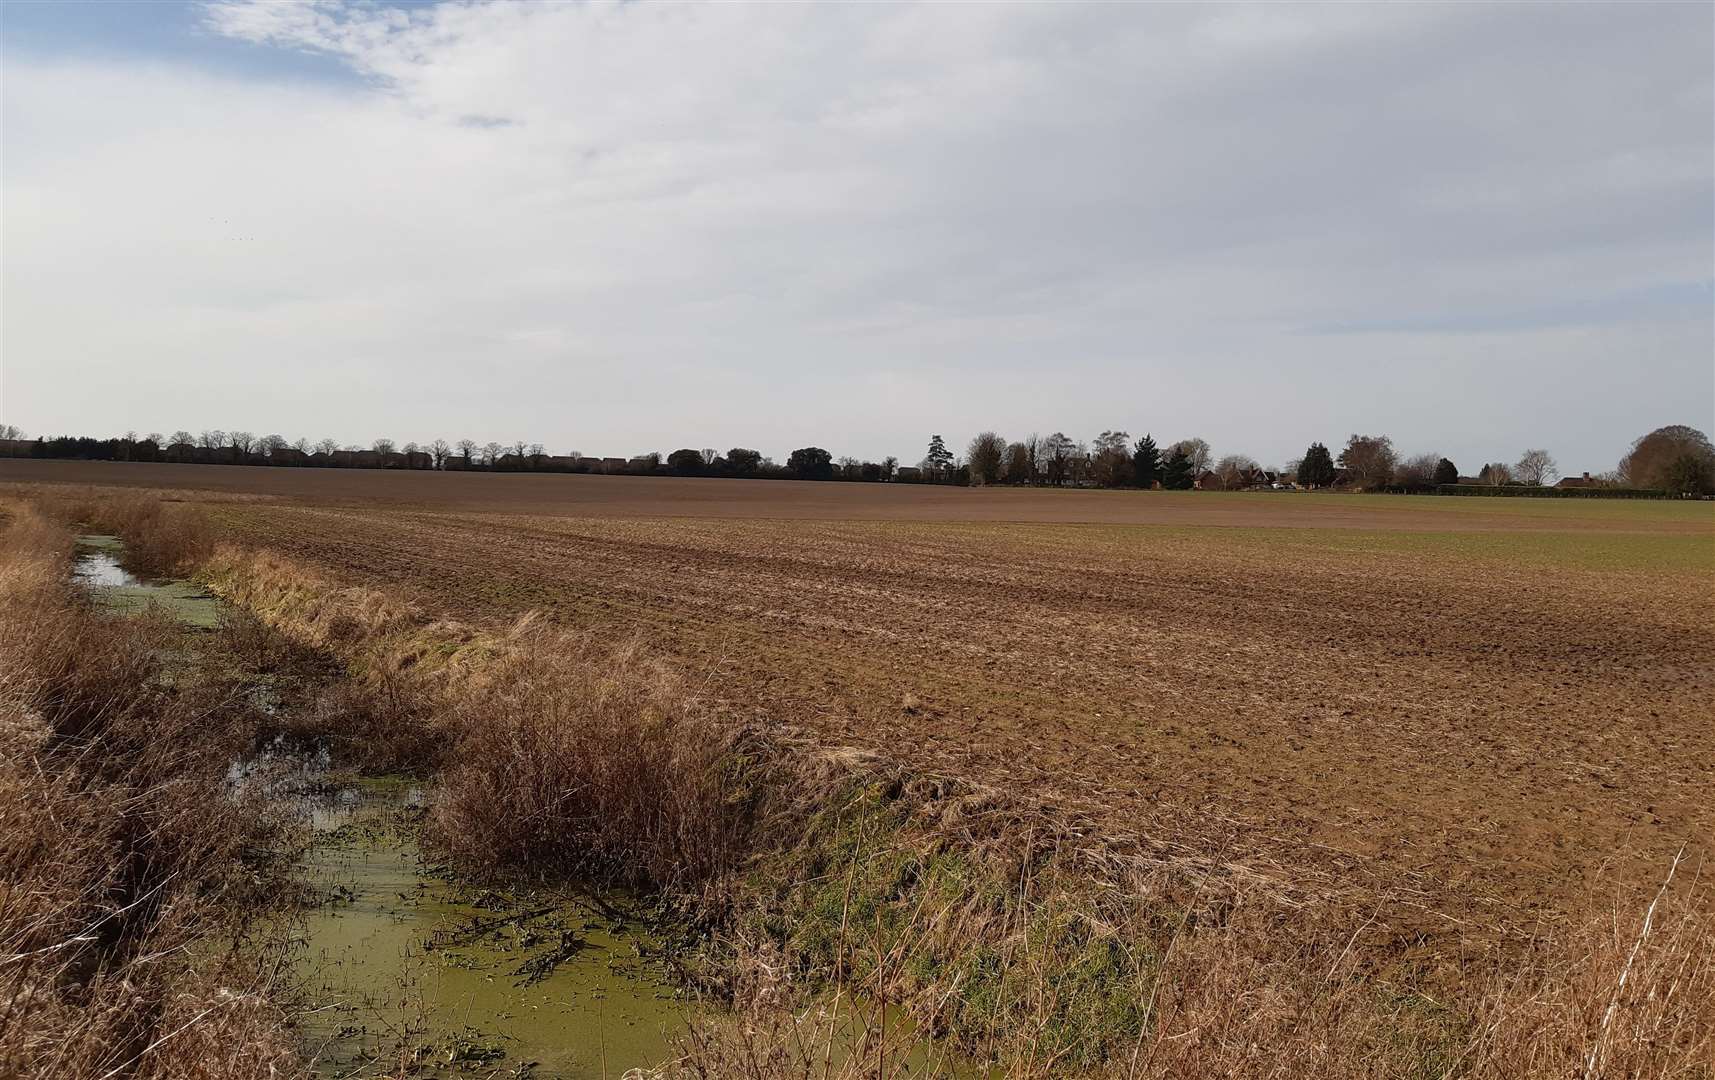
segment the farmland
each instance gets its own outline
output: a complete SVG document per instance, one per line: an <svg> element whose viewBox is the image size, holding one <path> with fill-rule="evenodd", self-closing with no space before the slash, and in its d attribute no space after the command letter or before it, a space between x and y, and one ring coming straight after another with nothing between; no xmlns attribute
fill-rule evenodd
<svg viewBox="0 0 1715 1080"><path fill-rule="evenodd" d="M0 462L0 481L134 484L206 504L225 534L454 618L505 621L530 611L613 640L635 637L677 662L726 713L880 754L914 769L1026 794L1153 850L1240 868L1290 898L1371 911L1393 941L1486 943L1659 878L1677 850L1715 831L1715 667L1715 508L1705 504L1244 494L1100 493L589 477L512 477Z"/></svg>

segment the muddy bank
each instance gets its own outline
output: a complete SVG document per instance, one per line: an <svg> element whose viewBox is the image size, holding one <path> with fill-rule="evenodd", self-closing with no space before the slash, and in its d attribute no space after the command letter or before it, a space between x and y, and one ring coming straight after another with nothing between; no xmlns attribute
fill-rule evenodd
<svg viewBox="0 0 1715 1080"><path fill-rule="evenodd" d="M631 896L594 890L520 891L471 884L424 851L419 836L423 809L434 796L431 784L337 771L325 747L277 738L232 766L229 777L235 794L264 794L273 805L298 817L311 833L296 875L304 902L288 921L290 977L297 1032L306 1061L322 1076L466 1074L582 1080L660 1065L675 1055L675 1042L702 1008L677 990L647 914ZM195 632L220 626L226 604L194 582L142 575L125 566L123 542L110 535L80 535L72 576L102 608L122 617L158 608Z"/></svg>
<svg viewBox="0 0 1715 1080"><path fill-rule="evenodd" d="M421 849L416 830L428 790L407 782L368 778L297 797L317 832L302 872L318 901L297 920L295 957L309 1008L300 1021L306 1046L324 1075L348 1075L371 1064L394 1068L403 1061L426 1073L481 1067L485 1075L572 1078L610 1076L666 1061L696 1006L679 994L660 958L660 945L642 918L626 918L624 897L516 892L465 884Z"/></svg>

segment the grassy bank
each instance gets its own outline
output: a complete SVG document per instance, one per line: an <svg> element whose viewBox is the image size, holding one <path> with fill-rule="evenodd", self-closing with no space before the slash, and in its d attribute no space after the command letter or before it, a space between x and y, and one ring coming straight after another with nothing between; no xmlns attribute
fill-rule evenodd
<svg viewBox="0 0 1715 1080"><path fill-rule="evenodd" d="M162 656L178 646L179 630L163 619L107 619L89 608L67 580L72 540L66 530L26 508L10 507L0 535L0 840L0 1074L9 1076L233 1079L296 1076L299 1064L260 953L204 947L243 935L243 914L267 909L280 889L271 852L280 846L282 823L263 810L231 799L223 782L229 762L252 734L242 709L211 682L164 677Z"/></svg>
<svg viewBox="0 0 1715 1080"><path fill-rule="evenodd" d="M732 996L742 1021L700 1031L672 1071L701 1076L822 1075L833 1037L790 1011L818 991L861 998L876 1030L838 1069L871 1075L894 1071L913 1040L939 1035L1017 1075L1567 1076L1708 1074L1715 1051L1715 929L1683 866L1658 898L1624 895L1584 920L1546 929L1536 942L1431 979L1405 962L1411 950L1375 927L1374 913L1323 904L1208 852L1165 850L958 778L913 774L880 757L820 745L793 731L724 714L641 644L604 642L528 617L506 627L444 621L386 592L342 585L312 567L259 550L219 544L189 510L94 502L76 509L166 568L194 571L220 593L302 647L339 658L349 687L304 722L358 761L440 777L440 794L427 825L433 840L468 870L499 874L601 874L673 899L700 931L691 976ZM913 1018L909 1029L885 1024L896 1012Z"/></svg>

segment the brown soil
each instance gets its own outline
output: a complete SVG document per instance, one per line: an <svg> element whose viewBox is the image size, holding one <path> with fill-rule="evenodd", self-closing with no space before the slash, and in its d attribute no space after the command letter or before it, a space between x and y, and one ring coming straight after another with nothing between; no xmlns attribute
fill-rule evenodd
<svg viewBox="0 0 1715 1080"><path fill-rule="evenodd" d="M329 505L582 517L682 516L727 519L798 519L1125 524L1407 530L1498 530L1566 528L1627 532L1642 528L1625 503L1591 500L1353 498L1290 493L1151 492L828 483L698 478L364 470L0 459L0 482L106 485L205 492ZM1649 531L1711 534L1715 514L1696 518L1649 522Z"/></svg>
<svg viewBox="0 0 1715 1080"><path fill-rule="evenodd" d="M1605 897L1614 885L1656 882L1681 844L1704 850L1715 826L1715 517L1698 506L1508 500L1005 491L606 477L449 475L0 461L0 480L188 486L215 492L225 528L356 582L398 590L435 611L500 618L530 610L620 636L638 634L684 662L727 707L1087 812L1105 829L1270 876L1300 900L1363 905L1396 934L1476 942Z"/></svg>

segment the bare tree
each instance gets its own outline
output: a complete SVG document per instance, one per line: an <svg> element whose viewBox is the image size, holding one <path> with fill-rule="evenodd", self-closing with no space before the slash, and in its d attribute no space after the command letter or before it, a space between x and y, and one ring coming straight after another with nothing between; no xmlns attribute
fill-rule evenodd
<svg viewBox="0 0 1715 1080"><path fill-rule="evenodd" d="M22 429L16 425L12 424L0 424L0 439L7 440L19 440L25 437Z"/></svg>
<svg viewBox="0 0 1715 1080"><path fill-rule="evenodd" d="M241 455L248 456L256 450L257 444L255 436L247 431L233 431L227 436L231 447Z"/></svg>
<svg viewBox="0 0 1715 1080"><path fill-rule="evenodd" d="M1029 484L1035 482L1034 455L1027 442L1014 442L1008 446L1002 475L1009 484Z"/></svg>
<svg viewBox="0 0 1715 1080"><path fill-rule="evenodd" d="M1553 458L1545 449L1528 449L1514 466L1515 474L1522 483L1532 486L1541 486L1547 483L1552 483L1558 476L1557 464Z"/></svg>
<svg viewBox="0 0 1715 1080"><path fill-rule="evenodd" d="M898 469L898 460L895 456L889 455L881 463L881 480L891 482L894 478Z"/></svg>
<svg viewBox="0 0 1715 1080"><path fill-rule="evenodd" d="M1669 425L1655 430L1637 439L1616 469L1620 483L1639 487L1663 489L1670 487L1670 466L1688 456L1715 474L1715 447L1702 431L1685 425ZM1694 470L1676 470L1688 473Z"/></svg>
<svg viewBox="0 0 1715 1080"><path fill-rule="evenodd" d="M317 442L315 446L316 452L330 456L341 448L335 439L329 438L323 438Z"/></svg>
<svg viewBox="0 0 1715 1080"><path fill-rule="evenodd" d="M1166 452L1169 458L1176 451L1182 451L1190 463L1193 476L1198 476L1209 469L1212 459L1212 452L1208 443L1201 438L1193 437L1172 444Z"/></svg>
<svg viewBox="0 0 1715 1080"><path fill-rule="evenodd" d="M970 466L970 484L975 485L985 485L997 483L1000 479L1007 444L1005 439L993 431L985 431L972 438L968 448L968 455Z"/></svg>
<svg viewBox="0 0 1715 1080"><path fill-rule="evenodd" d="M1339 464L1348 470L1354 482L1359 488L1368 490L1382 487L1391 482L1398 461L1390 437L1353 434L1339 457Z"/></svg>
<svg viewBox="0 0 1715 1080"><path fill-rule="evenodd" d="M433 467L438 470L443 468L449 456L451 448L445 439L437 438L429 446L429 452L431 456Z"/></svg>
<svg viewBox="0 0 1715 1080"><path fill-rule="evenodd" d="M181 429L173 432L169 439L169 445L185 444L190 445L195 445L195 437L189 432Z"/></svg>
<svg viewBox="0 0 1715 1080"><path fill-rule="evenodd" d="M533 468L540 468L544 462L546 456L543 444L535 443L528 448L529 461Z"/></svg>
<svg viewBox="0 0 1715 1080"><path fill-rule="evenodd" d="M389 454L395 452L395 445L393 440L384 437L374 440L371 446L372 450L380 454Z"/></svg>
<svg viewBox="0 0 1715 1080"><path fill-rule="evenodd" d="M1130 437L1128 432L1108 430L1098 435L1092 445L1090 453L1091 468L1093 481L1103 487L1116 487L1129 481L1132 477Z"/></svg>
<svg viewBox="0 0 1715 1080"><path fill-rule="evenodd" d="M408 455L422 453L423 449L420 444L414 441L408 441L400 451Z"/></svg>
<svg viewBox="0 0 1715 1080"><path fill-rule="evenodd" d="M263 437L259 442L259 448L261 452L271 457L279 450L287 448L289 444L283 436L278 434L270 434Z"/></svg>
<svg viewBox="0 0 1715 1080"><path fill-rule="evenodd" d="M1436 483L1436 475L1441 455L1437 451L1415 455L1396 466L1394 474L1394 482L1407 487L1426 488Z"/></svg>
<svg viewBox="0 0 1715 1080"><path fill-rule="evenodd" d="M1038 440L1037 470L1047 484L1058 487L1069 480L1070 463L1076 446L1063 432L1057 432Z"/></svg>
<svg viewBox="0 0 1715 1080"><path fill-rule="evenodd" d="M482 451L483 463L493 469L498 463L501 456L504 452L504 448L497 442L491 441L483 446Z"/></svg>
<svg viewBox="0 0 1715 1080"><path fill-rule="evenodd" d="M475 461L480 447L472 440L467 438L458 441L456 447L459 455L467 467Z"/></svg>
<svg viewBox="0 0 1715 1080"><path fill-rule="evenodd" d="M1487 463L1479 474L1478 478L1481 483L1493 486L1503 486L1513 481L1511 469L1505 463Z"/></svg>
<svg viewBox="0 0 1715 1080"><path fill-rule="evenodd" d="M198 445L203 448L210 449L224 448L227 444L227 434L221 430L215 429L213 430L206 430L201 433L198 440Z"/></svg>
<svg viewBox="0 0 1715 1080"><path fill-rule="evenodd" d="M304 437L300 437L291 444L293 449L307 456L311 451L311 445L308 439Z"/></svg>

